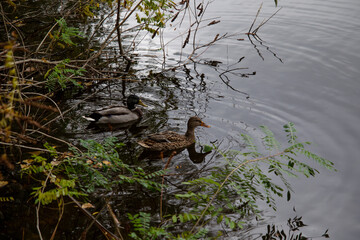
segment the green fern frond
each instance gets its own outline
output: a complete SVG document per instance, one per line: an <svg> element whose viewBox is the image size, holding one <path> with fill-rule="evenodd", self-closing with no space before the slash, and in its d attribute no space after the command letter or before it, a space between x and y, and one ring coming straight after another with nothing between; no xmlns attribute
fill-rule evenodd
<svg viewBox="0 0 360 240"><path fill-rule="evenodd" d="M14 197L10 196L11 197L0 197L0 202L10 202L14 201Z"/></svg>
<svg viewBox="0 0 360 240"><path fill-rule="evenodd" d="M66 88L68 83L72 83L73 85L77 87L82 88L83 86L75 80L69 77L68 75L81 76L83 76L83 72L87 71L86 70L81 68L79 69L72 69L66 68L66 64L70 62L69 58L64 60L53 68L47 71L47 73L43 76L46 80L46 86L50 92L55 91L58 85L59 85L62 90Z"/></svg>
<svg viewBox="0 0 360 240"><path fill-rule="evenodd" d="M265 134L265 138L264 136L263 139L265 146L270 150L274 150L272 149L279 150L281 146L279 142L275 139L275 137L273 133L268 127L264 126L260 126L260 128L263 132Z"/></svg>
<svg viewBox="0 0 360 240"><path fill-rule="evenodd" d="M243 140L245 143L246 147L250 149L253 152L257 152L258 150L257 146L254 144L253 140L249 135L245 134L241 134L241 136Z"/></svg>
<svg viewBox="0 0 360 240"><path fill-rule="evenodd" d="M288 143L292 144L293 145L297 143L297 137L295 133L296 133L296 130L294 126L294 123L290 122L289 123L284 125L284 131L289 134L287 134L288 139Z"/></svg>
<svg viewBox="0 0 360 240"><path fill-rule="evenodd" d="M313 153L309 151L304 149L300 149L300 152L307 157L314 160L316 162L320 165L332 171L336 171L335 167L334 169L334 164L330 161Z"/></svg>
<svg viewBox="0 0 360 240"><path fill-rule="evenodd" d="M143 177L146 179L149 179L157 177L160 177L166 174L167 171L165 170L160 170L149 174Z"/></svg>

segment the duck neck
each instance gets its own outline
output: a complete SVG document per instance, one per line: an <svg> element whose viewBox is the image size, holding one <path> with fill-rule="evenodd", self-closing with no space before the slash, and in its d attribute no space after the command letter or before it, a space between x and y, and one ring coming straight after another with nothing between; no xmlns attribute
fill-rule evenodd
<svg viewBox="0 0 360 240"><path fill-rule="evenodd" d="M136 109L132 109L130 110L139 116L139 118L142 118L143 114L141 110L138 108L134 108Z"/></svg>
<svg viewBox="0 0 360 240"><path fill-rule="evenodd" d="M128 101L127 105L127 108L130 110L134 110L135 108L135 104L134 103L130 103Z"/></svg>
<svg viewBox="0 0 360 240"><path fill-rule="evenodd" d="M193 127L189 127L188 125L188 128L185 134L185 136L189 139L194 142L195 140L195 136L194 132L195 128Z"/></svg>

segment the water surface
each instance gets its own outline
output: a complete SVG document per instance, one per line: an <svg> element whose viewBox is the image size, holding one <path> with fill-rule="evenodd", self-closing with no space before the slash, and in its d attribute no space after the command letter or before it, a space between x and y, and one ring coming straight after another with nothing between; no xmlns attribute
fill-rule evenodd
<svg viewBox="0 0 360 240"><path fill-rule="evenodd" d="M307 236L316 236L328 229L331 239L358 239L360 231L360 209L357 202L360 197L359 177L360 111L360 44L360 21L359 17L360 5L359 0L331 1L309 0L299 1L291 0L280 1L277 9L271 0L264 2L258 21L268 18L281 6L280 11L257 32L263 41L249 40L246 34L261 3L260 1L246 1L225 0L213 2L207 10L206 17L211 18L220 16L220 23L197 32L198 42L205 43L212 40L216 34L237 33L232 37L218 42L197 58L198 63L187 64L185 69L174 74L174 79L167 81L153 81L127 84L126 93L138 93L150 107L145 111L144 125L152 126L138 135L125 135L121 132L113 133L87 133L86 138L102 139L105 135L115 135L129 143L145 134L167 129L185 131L184 123L191 115L198 114L213 128L197 130L198 141L207 145L210 141L223 140L232 148L240 148L237 141L241 132L255 137L260 135L258 127L265 124L280 137L282 133L282 125L290 121L295 123L300 136L316 144L312 147L313 151L334 162L338 172L332 172L319 168L321 174L311 179L298 178L291 181L295 192L290 202L279 199L279 207L277 212L266 211L265 215L271 216L267 223L285 224L287 219L296 215L303 216L304 222L309 226L306 230ZM159 68L162 60L161 53L150 50L159 48L155 39L146 38L138 47L138 53L150 53L152 57L139 59L137 69L144 71L144 75L150 69ZM121 85L115 84L110 88L97 94L98 100L93 100L91 104L82 104L79 115L89 110L110 104L118 97L116 92L122 90ZM170 62L179 58L182 43L181 39L168 44L166 50ZM193 169L199 167L181 155L177 158L177 164L183 165L185 169ZM67 129L74 132L74 139L83 134L81 125L72 124ZM165 36L165 42L170 40L179 33L175 32ZM206 64L210 61L218 61L217 66ZM190 49L184 48L183 54L189 53ZM227 70L234 70L222 75ZM248 68L238 70L234 68Z"/></svg>

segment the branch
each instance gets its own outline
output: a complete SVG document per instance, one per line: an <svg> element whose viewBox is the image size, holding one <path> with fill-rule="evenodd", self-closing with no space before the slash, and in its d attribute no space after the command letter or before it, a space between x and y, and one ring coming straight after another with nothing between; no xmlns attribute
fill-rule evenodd
<svg viewBox="0 0 360 240"><path fill-rule="evenodd" d="M103 226L91 213L86 210L87 209L82 208L81 204L74 198L73 197L68 195L68 196L79 208L86 216L94 221L97 226L103 233L107 239L109 239L108 237L112 238L116 240L121 240L120 238L115 235Z"/></svg>
<svg viewBox="0 0 360 240"><path fill-rule="evenodd" d="M235 172L245 165L249 164L250 163L256 162L271 158L281 155L285 153L285 151L284 151L268 156L249 160L248 160L240 164L235 168L227 175L225 179L219 187L209 202L206 206L202 213L193 227L192 226L191 232L195 232L194 231L196 227L204 216L206 212L215 199L216 197L223 187L228 180L233 174Z"/></svg>

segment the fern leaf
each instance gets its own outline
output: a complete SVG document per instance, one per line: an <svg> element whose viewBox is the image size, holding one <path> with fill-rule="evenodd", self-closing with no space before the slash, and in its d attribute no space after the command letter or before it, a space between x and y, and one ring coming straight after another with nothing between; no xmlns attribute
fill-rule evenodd
<svg viewBox="0 0 360 240"><path fill-rule="evenodd" d="M253 140L249 135L245 134L241 134L241 136L243 139L246 145L249 149L252 149L250 150L254 152L258 151L257 147L253 142Z"/></svg>
<svg viewBox="0 0 360 240"><path fill-rule="evenodd" d="M274 149L279 150L281 146L279 142L275 139L275 137L273 133L268 127L264 126L260 126L261 129L266 136L263 139L265 146L267 146L269 150Z"/></svg>
<svg viewBox="0 0 360 240"><path fill-rule="evenodd" d="M315 161L320 165L323 166L329 170L336 171L336 170L333 165L334 165L334 163L328 160L313 153L307 150L303 149L300 149L301 153L305 155L307 157L314 160Z"/></svg>
<svg viewBox="0 0 360 240"><path fill-rule="evenodd" d="M297 136L295 135L296 131L295 126L294 128L294 123L290 122L289 123L283 126L286 133L289 133L287 134L288 140L288 142L293 145L296 143L297 143Z"/></svg>

